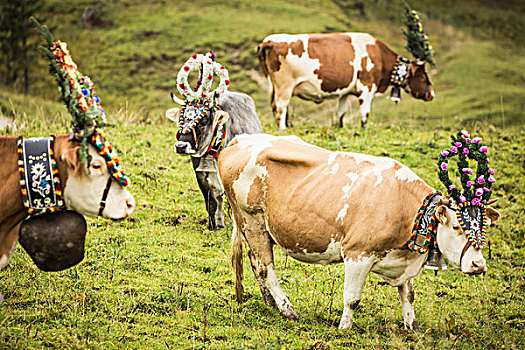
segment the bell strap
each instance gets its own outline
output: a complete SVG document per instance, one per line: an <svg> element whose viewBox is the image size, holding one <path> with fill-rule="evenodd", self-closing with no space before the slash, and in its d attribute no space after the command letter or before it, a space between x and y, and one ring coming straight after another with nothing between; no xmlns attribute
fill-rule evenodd
<svg viewBox="0 0 525 350"><path fill-rule="evenodd" d="M36 215L54 212L63 208L64 204L62 197L62 190L57 167L54 157L53 148L55 136L24 139L21 134L17 139L17 148L21 190L24 205L30 215Z"/></svg>

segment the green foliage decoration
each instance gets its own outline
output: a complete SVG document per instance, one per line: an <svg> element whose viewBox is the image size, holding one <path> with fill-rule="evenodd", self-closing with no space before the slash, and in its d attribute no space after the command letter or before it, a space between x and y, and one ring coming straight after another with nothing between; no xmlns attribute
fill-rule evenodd
<svg viewBox="0 0 525 350"><path fill-rule="evenodd" d="M405 48L415 57L419 60L425 61L434 67L435 65L433 58L434 51L429 39L424 30L418 13L414 10L410 9L405 2L405 14L404 23L407 27L406 30L402 29L402 31L407 41Z"/></svg>

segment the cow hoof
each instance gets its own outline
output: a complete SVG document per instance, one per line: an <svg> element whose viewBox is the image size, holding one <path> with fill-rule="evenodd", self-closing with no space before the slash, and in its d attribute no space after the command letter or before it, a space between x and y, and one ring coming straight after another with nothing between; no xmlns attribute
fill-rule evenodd
<svg viewBox="0 0 525 350"><path fill-rule="evenodd" d="M366 128L366 122L363 122L362 120L361 124L361 128L364 129Z"/></svg>
<svg viewBox="0 0 525 350"><path fill-rule="evenodd" d="M287 310L285 314L283 315L289 320L295 322L299 321L300 318L296 311L295 311L293 307L290 306Z"/></svg>

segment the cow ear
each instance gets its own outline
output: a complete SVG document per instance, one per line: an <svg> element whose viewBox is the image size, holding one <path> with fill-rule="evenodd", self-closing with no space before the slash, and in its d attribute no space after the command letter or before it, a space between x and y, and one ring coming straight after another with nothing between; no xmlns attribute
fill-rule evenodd
<svg viewBox="0 0 525 350"><path fill-rule="evenodd" d="M440 224L445 225L448 223L447 212L447 207L444 205L439 205L436 210L436 211L435 215Z"/></svg>
<svg viewBox="0 0 525 350"><path fill-rule="evenodd" d="M496 210L490 207L486 207L485 210L486 210L486 214L490 221L489 225L490 224L496 221L501 217L500 213Z"/></svg>
<svg viewBox="0 0 525 350"><path fill-rule="evenodd" d="M81 164L79 154L80 146L75 146L73 147L68 147L66 151L63 154L61 158L69 168L73 169L74 173L78 173L79 172L81 167L80 166Z"/></svg>
<svg viewBox="0 0 525 350"><path fill-rule="evenodd" d="M166 117L170 120L174 122L178 122L178 118L180 113L180 108L171 108L165 112Z"/></svg>
<svg viewBox="0 0 525 350"><path fill-rule="evenodd" d="M218 111L216 111L214 117L214 125L221 125L225 123L229 118L229 114L227 112L220 110Z"/></svg>

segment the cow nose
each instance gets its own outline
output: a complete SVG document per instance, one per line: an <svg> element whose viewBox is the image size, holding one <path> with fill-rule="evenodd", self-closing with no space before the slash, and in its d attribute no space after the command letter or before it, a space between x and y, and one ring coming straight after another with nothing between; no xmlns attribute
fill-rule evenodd
<svg viewBox="0 0 525 350"><path fill-rule="evenodd" d="M190 153L190 150L191 146L189 142L182 141L178 141L174 143L175 152L178 153L186 154Z"/></svg>
<svg viewBox="0 0 525 350"><path fill-rule="evenodd" d="M126 207L125 214L126 216L130 216L134 210L135 206L135 201L133 197L126 199L125 204L126 202Z"/></svg>
<svg viewBox="0 0 525 350"><path fill-rule="evenodd" d="M432 101L434 99L435 95L434 91L433 90L428 94L427 99L428 101Z"/></svg>
<svg viewBox="0 0 525 350"><path fill-rule="evenodd" d="M468 273L471 274L479 274L485 272L486 272L487 269L486 264L484 260L475 260L477 261L472 261L472 264L470 269Z"/></svg>

